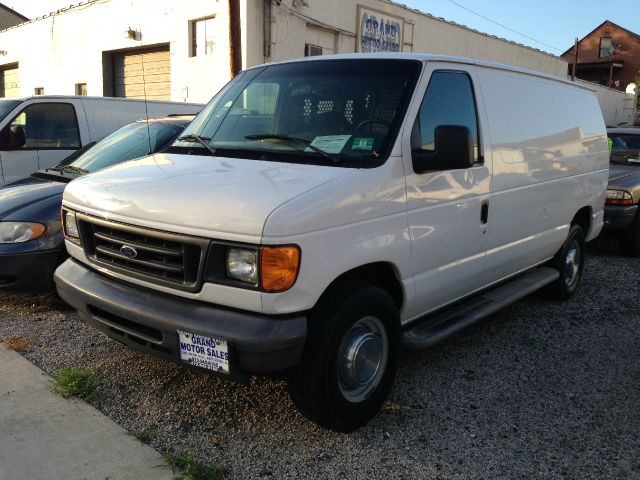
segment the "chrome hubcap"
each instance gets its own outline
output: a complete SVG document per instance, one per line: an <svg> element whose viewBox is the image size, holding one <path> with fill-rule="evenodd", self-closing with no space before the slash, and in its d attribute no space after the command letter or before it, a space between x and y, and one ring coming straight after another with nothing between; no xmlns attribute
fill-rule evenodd
<svg viewBox="0 0 640 480"><path fill-rule="evenodd" d="M578 242L574 240L569 245L565 259L565 264L564 268L565 272L565 283L567 287L573 287L578 280L581 258L580 248Z"/></svg>
<svg viewBox="0 0 640 480"><path fill-rule="evenodd" d="M341 343L338 353L338 379L340 391L349 402L362 402L377 388L385 372L388 355L388 339L386 331L381 321L376 317L371 316L363 318L356 322L345 335Z"/></svg>

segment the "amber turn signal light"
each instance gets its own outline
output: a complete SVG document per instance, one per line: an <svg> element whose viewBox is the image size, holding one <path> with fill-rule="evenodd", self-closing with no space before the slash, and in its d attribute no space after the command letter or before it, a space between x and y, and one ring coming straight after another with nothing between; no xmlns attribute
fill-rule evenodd
<svg viewBox="0 0 640 480"><path fill-rule="evenodd" d="M263 291L271 293L276 293L285 291L292 287L296 280L300 265L300 247L288 245L290 246L282 246L272 247L263 246L260 250L260 260L261 266L260 270L261 278L261 283Z"/></svg>

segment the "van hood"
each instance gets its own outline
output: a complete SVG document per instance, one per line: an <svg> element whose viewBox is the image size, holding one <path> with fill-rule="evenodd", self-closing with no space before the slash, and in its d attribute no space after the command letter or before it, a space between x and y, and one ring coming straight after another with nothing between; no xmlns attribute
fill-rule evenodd
<svg viewBox="0 0 640 480"><path fill-rule="evenodd" d="M134 222L139 219L143 224L159 224L166 228L177 227L176 232L188 232L194 230L256 236L261 236L266 219L273 210L294 197L349 173L350 169L329 166L307 165L267 161L192 155L157 154L117 165L83 177L68 184L64 194L64 200L77 206L126 218Z"/></svg>

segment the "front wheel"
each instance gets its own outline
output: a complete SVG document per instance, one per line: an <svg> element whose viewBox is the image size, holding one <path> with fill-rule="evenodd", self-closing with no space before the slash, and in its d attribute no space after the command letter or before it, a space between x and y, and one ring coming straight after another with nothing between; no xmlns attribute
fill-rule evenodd
<svg viewBox="0 0 640 480"><path fill-rule="evenodd" d="M557 269L560 273L559 278L547 286L546 291L553 297L559 300L567 300L575 293L581 280L584 266L585 248L584 234L582 228L578 225L572 225L567 238L561 248L550 262L550 266Z"/></svg>
<svg viewBox="0 0 640 480"><path fill-rule="evenodd" d="M301 362L289 380L290 395L295 405L307 418L324 427L343 432L349 432L363 425L375 415L385 400L393 383L396 369L400 334L400 325L397 307L389 295L380 288L357 284L350 284L324 299L310 317L307 341Z"/></svg>

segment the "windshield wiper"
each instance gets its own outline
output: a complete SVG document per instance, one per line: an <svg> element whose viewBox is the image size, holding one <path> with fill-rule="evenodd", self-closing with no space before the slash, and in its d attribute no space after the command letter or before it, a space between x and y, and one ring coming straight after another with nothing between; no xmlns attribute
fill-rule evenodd
<svg viewBox="0 0 640 480"><path fill-rule="evenodd" d="M280 140L289 142L295 144L301 144L306 147L302 149L297 149L303 152L308 148L313 151L330 160L337 164L342 160L338 157L334 156L312 145L311 142L305 139L279 134L256 134L243 137L249 140Z"/></svg>
<svg viewBox="0 0 640 480"><path fill-rule="evenodd" d="M208 137L202 137L198 135L194 134L187 134L189 135L182 136L178 138L179 141L188 142L195 142L199 143L207 149L212 155L216 155L216 149L210 146L209 142L212 140Z"/></svg>
<svg viewBox="0 0 640 480"><path fill-rule="evenodd" d="M57 166L50 169L53 170L58 171L63 173L67 172L75 174L83 175L84 174L89 173L89 171L69 164L65 165Z"/></svg>

